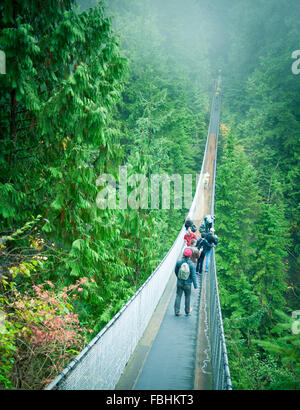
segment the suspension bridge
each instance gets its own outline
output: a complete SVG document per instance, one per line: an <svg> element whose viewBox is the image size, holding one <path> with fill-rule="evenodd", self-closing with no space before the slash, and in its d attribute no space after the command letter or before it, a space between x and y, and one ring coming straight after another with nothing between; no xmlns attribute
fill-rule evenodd
<svg viewBox="0 0 300 410"><path fill-rule="evenodd" d="M159 265L137 292L99 333L46 388L46 390L212 390L228 390L232 389L220 304L214 251L212 252L209 270L198 277L198 289L192 291L191 301L192 315L178 317L174 316L174 304L176 284L174 269L176 262L182 255L185 228L183 226L171 248ZM216 83L211 105L210 119L206 144L200 176L193 201L188 214L198 227L206 214L214 214L215 181L221 100L220 90L221 80L220 75ZM211 175L208 184L204 183L204 173Z"/></svg>

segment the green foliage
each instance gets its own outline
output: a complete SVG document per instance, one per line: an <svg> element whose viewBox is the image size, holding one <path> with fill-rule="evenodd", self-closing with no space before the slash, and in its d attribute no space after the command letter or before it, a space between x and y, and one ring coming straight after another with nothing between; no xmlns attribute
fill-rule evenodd
<svg viewBox="0 0 300 410"><path fill-rule="evenodd" d="M273 337L267 340L259 340L255 342L266 351L271 353L275 357L279 358L282 367L289 373L289 377L287 379L283 379L279 382L271 384L271 389L300 389L300 351L299 344L300 340L299 325L299 320L297 321L291 317L279 310L276 310L276 316L278 321L276 325L272 330Z"/></svg>
<svg viewBox="0 0 300 410"><path fill-rule="evenodd" d="M291 317L282 312L277 310L276 312L277 318L281 321L272 329L272 334L275 336L268 340L261 340L257 341L258 345L262 347L266 351L271 353L278 358L279 357L283 367L288 371L290 376L288 380L283 379L280 383L276 384L273 388L290 389L300 389L300 383L300 344L299 321L297 322Z"/></svg>
<svg viewBox="0 0 300 410"><path fill-rule="evenodd" d="M276 319L273 312L278 308L283 308L286 303L284 296L287 289L286 282L286 268L285 264L286 252L283 244L288 242L281 188L274 175L270 184L267 202L262 196L257 173L246 156L240 139L239 141L224 123L221 127L222 139L222 155L218 167L216 193L216 227L222 242L216 253L222 310L225 320L225 330L231 371L235 389L275 389L279 386L286 388L294 386L292 370L285 370L282 363L271 355L265 356L255 348L254 340L258 337L268 340Z"/></svg>
<svg viewBox="0 0 300 410"><path fill-rule="evenodd" d="M237 315L251 314L259 308L257 297L252 293L251 278L250 273L252 268L251 262L254 252L253 235L253 224L259 211L259 201L254 169L248 162L241 146L238 145L236 138L229 134L226 139L221 163L218 167L215 210L217 217L216 226L223 245L217 248L217 263L220 281L222 305L226 313Z"/></svg>
<svg viewBox="0 0 300 410"><path fill-rule="evenodd" d="M71 285L60 290L52 289L56 286L51 281L45 281L41 284L36 284L45 274L48 257L60 256L53 246L46 243L38 229L41 217L39 215L11 234L1 237L0 254L1 258L0 295L0 344L1 348L0 371L0 388L40 388L54 375L61 370L86 342L87 331L80 326L77 315L72 313L73 307L69 300L71 293L84 291L82 286L87 282L87 278L81 278L75 285Z"/></svg>
<svg viewBox="0 0 300 410"><path fill-rule="evenodd" d="M261 310L251 316L240 318L225 319L224 323L226 335L226 343L230 361L230 370L234 389L245 390L258 390L299 389L299 334L291 334L292 324L293 322L289 316L280 312L275 314L276 325L268 335L261 333L262 339L256 340L253 336L253 330L259 325L266 312ZM283 320L278 323L278 318Z"/></svg>
<svg viewBox="0 0 300 410"><path fill-rule="evenodd" d="M7 57L7 74L0 77L1 95L0 99L1 115L0 193L1 277L3 310L11 315L3 335L2 384L6 387L39 388L57 373L82 345L74 346L75 335L69 345L53 343L56 336L47 344L34 342L33 337L49 331L49 317L55 324L57 317L66 322L71 314L78 315L81 326L98 332L129 299L153 271L177 235L185 216L185 210L173 210L174 198L169 211L141 207L139 186L128 187L128 192L138 205L136 209L99 209L95 201L98 195L97 178L103 174L110 174L117 179L120 165L126 165L129 178L138 173L150 177L151 173L179 174L199 172L205 143L208 114L208 96L204 93L206 60L201 42L196 53L188 53L193 65L185 65L186 51L184 41L177 45L176 58L180 61L180 67L175 65L171 54L167 55L168 36L159 7L151 2L110 2L108 10L116 13L115 28L120 31L123 47L122 55L107 12L101 3L95 8L95 1L83 4L76 10L74 1L58 2L9 1L0 6L1 22L0 43ZM83 279L87 278L80 293L67 302L62 299L64 294ZM38 314L41 303L46 314ZM23 365L28 367L27 375L23 375ZM92 336L84 331L84 341ZM21 305L28 314L22 316ZM48 300L40 300L43 293ZM178 19L178 10L172 18ZM43 289L48 284L52 289Z"/></svg>
<svg viewBox="0 0 300 410"><path fill-rule="evenodd" d="M253 389L300 388L295 381L295 364L287 369L274 350L268 348L268 354L262 352L253 342L257 337L267 345L277 342L271 333L278 320L274 310L298 309L299 305L299 262L296 250L299 246L299 180L297 176L299 171L299 78L291 73L291 52L299 48L297 32L297 12L299 5L294 2L252 1L230 1L224 8L222 18L227 24L222 25L224 42L212 54L222 54L223 94L223 120L230 129L231 133L237 136L232 147L238 144L243 147L244 162L237 163L237 152L233 156L235 160L230 163L226 137L221 140L221 161L218 170L216 209L219 234L226 237L225 245L218 249L218 269L220 273L221 297L228 326L226 332L229 345L231 369L236 388ZM250 327L247 318L256 316L259 311L263 312L258 322ZM241 218L239 228L233 224L229 230L229 216ZM251 297L252 303L246 305L244 296L237 301L237 295L243 295L246 291ZM228 324L234 320L240 321L238 325ZM236 180L241 180L239 190ZM218 0L214 4L221 8ZM234 275L236 271L239 282Z"/></svg>
<svg viewBox="0 0 300 410"><path fill-rule="evenodd" d="M120 161L119 134L112 124L112 112L122 90L122 80L127 63L119 54L117 41L112 34L110 20L104 16L102 5L79 14L72 8L74 1L58 2L13 1L1 5L1 33L0 42L6 54L7 74L0 77L1 89L1 142L2 148L0 157L1 179L0 203L1 259L1 281L4 305L8 299L6 293L12 291L16 285L21 293L16 303L28 299L32 282L37 283L49 278L58 284L58 291L87 276L91 279L82 293L86 301L72 300L84 322L92 311L85 312L82 306L90 299L92 308L104 295L101 289L104 263L108 262L108 252L103 252L110 232L103 222L110 214L101 215L95 203L97 193L96 180L100 172ZM8 380L9 364L12 357L10 345L15 347L14 329L21 316L16 314L12 319L5 335L6 352L3 357L7 357L4 381L7 385L30 387L30 380L21 375L21 380ZM37 360L30 356L32 340L22 341L24 357L19 357L21 362L30 357L34 367L43 354L50 355L50 360L57 360L55 351L33 353ZM41 215L39 226L39 236L32 232L31 225L20 226L33 215ZM37 311L33 309L30 324L39 319ZM41 381L46 374L43 366L36 375ZM54 315L64 316L61 310Z"/></svg>
<svg viewBox="0 0 300 410"><path fill-rule="evenodd" d="M99 209L95 203L98 194L97 177L110 173L117 181L120 165L126 166L129 179L139 173L149 178L153 174L195 174L199 172L205 145L209 112L210 74L223 69L224 97L216 192L216 226L221 245L216 248L221 300L234 387L245 389L299 388L297 339L278 324L275 309L298 308L299 288L299 78L290 74L290 51L298 49L297 12L299 5L281 0L275 6L273 1L223 0L187 0L183 9L181 0L110 0L106 5L80 1L78 10L72 0L65 2L17 0L4 2L0 7L1 25L0 44L6 55L8 74L0 76L0 140L0 201L1 309L7 315L4 328L1 321L1 365L0 382L4 388L41 386L54 376L91 336L85 331L82 343L78 337L83 327L99 331L128 300L151 273L175 239L185 217L185 209L174 209L173 187L171 190L171 209L152 209L143 202L141 183L129 185L127 194L136 205L135 209ZM49 324L49 318L55 324L58 317L71 338L66 344ZM44 337L47 331L54 336L46 346ZM79 291L70 298L65 295L75 287ZM27 376L21 375L25 365L30 369ZM116 189L116 200L120 200L120 191ZM120 35L121 49L115 31Z"/></svg>
<svg viewBox="0 0 300 410"><path fill-rule="evenodd" d="M81 327L77 315L72 312L73 308L69 301L71 293L83 291L82 285L86 282L87 278L82 278L74 285L65 288L61 291L53 290L54 284L49 281L39 285L34 285L32 290L21 293L14 288L0 299L0 308L4 315L5 321L0 333L2 355L1 360L1 387L28 388L40 388L55 375L62 370L68 361L84 347L87 339L87 329Z"/></svg>
<svg viewBox="0 0 300 410"><path fill-rule="evenodd" d="M205 68L207 61L204 57L204 46L201 27L197 26L196 35L199 41L197 49L191 54L182 38L188 34L183 23L179 28L178 23L182 21L182 8L179 3L172 2L172 19L177 22L177 28L172 35L166 30L170 7L168 2L136 1L113 0L108 3L108 13L115 15L114 24L121 37L121 42L125 54L129 61L129 70L126 87L119 105L119 113L116 117L123 132L122 141L126 157L125 165L133 165L132 172L144 172L147 177L154 173L173 175L195 174L200 171L206 138L208 114L208 96L204 91L206 78ZM149 211L142 210L142 214L154 222L155 230L163 251L154 257L153 261L158 261L165 253L176 237L186 215L184 210L175 210L171 199L171 210ZM199 16L199 8L190 0L187 6L195 12L194 24ZM151 238L147 252L150 260L152 241L155 237ZM191 64L185 64L188 58Z"/></svg>
<svg viewBox="0 0 300 410"><path fill-rule="evenodd" d="M0 321L0 338L1 342L0 347L1 356L0 365L0 385L2 389L9 389L13 388L13 384L11 380L11 374L14 364L16 347L14 342L16 331L13 325L12 326L9 322L5 322L4 312L1 311Z"/></svg>

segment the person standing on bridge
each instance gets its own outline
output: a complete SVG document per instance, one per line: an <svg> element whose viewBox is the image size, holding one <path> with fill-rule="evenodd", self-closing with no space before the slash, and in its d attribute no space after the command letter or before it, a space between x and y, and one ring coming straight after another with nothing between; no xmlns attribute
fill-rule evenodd
<svg viewBox="0 0 300 410"><path fill-rule="evenodd" d="M208 233L209 233L210 229L211 227L212 229L214 218L215 220L215 216L209 215L210 214L206 215L205 216L203 222L201 224L199 229L201 234Z"/></svg>
<svg viewBox="0 0 300 410"><path fill-rule="evenodd" d="M204 189L208 189L209 185L209 179L210 175L207 171L204 175L203 179L203 183Z"/></svg>
<svg viewBox="0 0 300 410"><path fill-rule="evenodd" d="M206 256L205 263L205 272L208 272L208 269L210 261L212 250L214 246L218 244L218 238L216 234L215 236L215 229L211 227L209 233L205 234L202 235L207 242L208 244L207 249L205 253L205 258Z"/></svg>
<svg viewBox="0 0 300 410"><path fill-rule="evenodd" d="M175 273L177 277L177 286L175 302L174 306L175 316L181 316L180 307L183 291L185 295L185 312L186 316L190 315L192 311L190 307L191 286L193 282L194 289L197 289L197 282L195 272L195 266L190 259L192 255L192 250L189 248L185 248L182 259L178 261L175 267Z"/></svg>
<svg viewBox="0 0 300 410"><path fill-rule="evenodd" d="M192 250L192 254L190 258L192 262L195 266L196 268L197 263L202 251L202 249L199 250L196 246L197 242L197 240L196 239L192 239L191 242L191 244L189 248L190 249Z"/></svg>
<svg viewBox="0 0 300 410"><path fill-rule="evenodd" d="M203 264L204 260L205 254L209 247L209 245L206 239L205 240L203 236L204 234L203 232L200 237L197 241L197 242L196 246L200 253L200 257L198 259L196 267L196 274L201 275L202 273Z"/></svg>
<svg viewBox="0 0 300 410"><path fill-rule="evenodd" d="M184 225L187 232L188 228L193 226L194 224L191 218L189 217L191 216L187 216L186 221L185 219L185 223Z"/></svg>
<svg viewBox="0 0 300 410"><path fill-rule="evenodd" d="M193 227L189 226L187 232L184 236L184 241L188 247L191 246L191 240L194 239L197 241L197 236L192 230L192 228Z"/></svg>

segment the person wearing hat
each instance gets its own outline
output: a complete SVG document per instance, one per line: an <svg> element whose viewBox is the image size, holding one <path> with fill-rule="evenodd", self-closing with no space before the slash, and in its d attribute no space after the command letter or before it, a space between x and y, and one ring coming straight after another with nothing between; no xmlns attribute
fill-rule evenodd
<svg viewBox="0 0 300 410"><path fill-rule="evenodd" d="M177 285L175 302L174 306L175 316L181 316L180 307L183 292L185 295L185 312L186 316L190 315L192 311L190 307L191 286L193 282L193 285L196 290L198 288L195 271L195 266L190 259L192 255L192 251L190 248L186 248L183 254L183 258L179 260L176 264L175 269L175 273L177 277Z"/></svg>

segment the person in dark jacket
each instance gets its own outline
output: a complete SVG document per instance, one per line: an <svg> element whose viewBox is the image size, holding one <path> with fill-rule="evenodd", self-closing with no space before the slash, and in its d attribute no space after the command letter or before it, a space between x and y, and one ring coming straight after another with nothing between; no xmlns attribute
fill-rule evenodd
<svg viewBox="0 0 300 410"><path fill-rule="evenodd" d="M186 317L190 315L192 310L190 306L191 286L192 282L195 289L199 288L198 287L195 272L195 265L191 262L190 258L192 254L192 250L187 247L184 251L183 258L176 263L175 269L175 273L177 277L177 286L175 302L174 306L175 316L181 316L180 307L182 295L183 291L185 295L185 311ZM190 273L188 279L184 280L178 278L178 274L181 267L182 263L187 263L189 267Z"/></svg>
<svg viewBox="0 0 300 410"><path fill-rule="evenodd" d="M205 259L205 272L207 272L209 267L210 259L213 247L218 244L218 238L216 234L215 236L215 229L211 227L209 233L205 234L203 234L204 239L206 240L208 244L207 248L208 248L205 253L206 258Z"/></svg>
<svg viewBox="0 0 300 410"><path fill-rule="evenodd" d="M205 216L204 219L199 228L201 234L204 233L209 233L210 229L212 228L213 222L215 218L215 216L209 215L209 214Z"/></svg>
<svg viewBox="0 0 300 410"><path fill-rule="evenodd" d="M206 251L210 249L210 246L207 241L203 236L204 234L202 233L200 238L197 241L197 242L196 246L198 250L199 248L200 256L197 262L196 269L196 274L200 275L201 273L202 275L203 264L206 252Z"/></svg>

